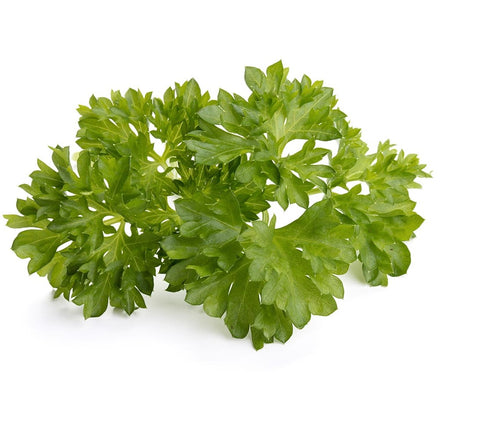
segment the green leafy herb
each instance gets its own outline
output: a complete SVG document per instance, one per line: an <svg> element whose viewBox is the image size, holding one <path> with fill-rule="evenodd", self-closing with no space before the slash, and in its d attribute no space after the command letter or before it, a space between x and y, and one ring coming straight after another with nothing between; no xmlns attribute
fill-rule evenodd
<svg viewBox="0 0 480 423"><path fill-rule="evenodd" d="M170 291L185 291L188 304L202 305L208 316L223 317L232 336L243 339L250 332L255 349L276 339L286 343L294 329L304 327L313 315L328 315L337 309L336 299L343 298L344 288L339 276L347 272L352 261L360 260L366 282L372 285L387 285L388 277L405 274L412 260L406 243L424 220L414 212L415 203L410 199L408 189L420 187L416 178L429 176L416 156L396 150L387 140L372 153L361 139L359 129L352 128L336 104L332 89L305 76L289 81L287 69L279 61L263 71L247 66L244 78L251 92L247 99L221 89L215 101L193 79L168 89L162 99L130 89L124 96L115 90L109 98L91 98L88 106L80 106L78 141L81 151L72 163L69 147L53 147L52 166L38 160L38 169L31 174L31 183L22 185L29 197L17 200L18 215L5 215L11 228L27 228L18 234L11 247L19 257L29 259L28 270L47 277L56 294L83 306L84 318L100 316L110 305L130 313L145 306L144 296L152 293L155 275L162 273ZM270 207L277 202L285 210L293 203L305 209L299 219L279 228ZM293 155L284 153L289 142L298 147Z"/></svg>

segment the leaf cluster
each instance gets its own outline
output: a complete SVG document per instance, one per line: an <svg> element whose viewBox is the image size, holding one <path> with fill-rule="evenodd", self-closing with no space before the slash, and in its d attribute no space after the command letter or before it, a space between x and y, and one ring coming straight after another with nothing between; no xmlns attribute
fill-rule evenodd
<svg viewBox="0 0 480 423"><path fill-rule="evenodd" d="M129 313L145 306L145 297L153 292L155 275L163 274L169 291L185 291L187 303L201 305L209 316L222 317L233 337L244 338L249 332L256 350L275 339L286 343L295 328L303 328L313 315L328 315L337 309L336 299L343 298L344 288L339 276L346 273L351 263L360 260L366 282L372 285L387 285L389 276L399 276L407 272L411 258L406 243L424 220L414 212L415 203L409 197L409 188L419 188L417 177L430 177L415 155L396 150L387 140L371 151L337 106L333 90L307 77L288 80L288 70L279 61L263 71L253 67L245 68L245 80L250 92L247 98L221 90L214 100L193 79L168 89L161 99L130 89L124 95L114 90L109 98L91 96L88 106L81 106L77 144L82 150L72 158L68 147L52 147L52 165L38 161L38 169L30 173L31 183L22 185L28 196L17 201L18 215L5 215L11 228L22 228L11 247L20 258L29 258L28 271L47 277L57 295L82 306L85 318L100 316L109 305ZM293 203L306 210L297 220L279 228L270 208L277 202L285 210ZM294 145L294 154L286 154L288 144Z"/></svg>

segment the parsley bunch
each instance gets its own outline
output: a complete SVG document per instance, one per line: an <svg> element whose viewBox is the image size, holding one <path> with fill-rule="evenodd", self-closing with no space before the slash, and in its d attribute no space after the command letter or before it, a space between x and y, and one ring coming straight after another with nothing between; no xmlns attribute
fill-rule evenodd
<svg viewBox="0 0 480 423"><path fill-rule="evenodd" d="M82 148L73 164L68 146L52 148L53 168L40 160L37 169L30 175L32 183L21 186L29 196L16 202L19 215L6 215L8 227L27 228L18 234L11 247L20 258L29 258L28 271L47 277L57 295L82 306L85 318L100 316L110 305L130 313L145 306L144 296L152 294L155 274L163 274L169 291L185 290L187 303L201 305L209 316L222 317L233 337L243 338L250 332L256 350L276 339L284 343L292 335L293 327L303 328L314 315L328 315L337 309L336 298L343 298L344 288L338 276L346 273L352 261L361 260L365 280L372 285L387 285L388 276L404 275L410 264L410 252L405 244L424 220L414 212L415 203L409 197L408 188L418 188L417 177L429 177L416 155L398 152L387 140L372 153L361 139L360 130L350 126L344 113L337 108L333 90L305 76L291 81L287 79L288 70L279 61L263 71L247 66L244 79L252 93L247 99L220 89L217 100L202 92L194 78L167 90L162 99L130 89L123 95L115 90L109 98L90 97L89 106L81 106L77 144ZM295 203L306 211L287 226L279 227L269 209L275 201L284 209ZM285 147L291 142L299 146L295 154L285 154ZM311 204L313 193L317 201Z"/></svg>

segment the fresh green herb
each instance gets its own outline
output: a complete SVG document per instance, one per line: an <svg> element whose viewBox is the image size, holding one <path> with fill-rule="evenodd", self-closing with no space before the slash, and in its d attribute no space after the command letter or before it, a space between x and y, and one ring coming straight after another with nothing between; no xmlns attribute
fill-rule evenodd
<svg viewBox="0 0 480 423"><path fill-rule="evenodd" d="M144 296L152 293L156 273L164 274L169 291L185 290L188 304L202 305L207 315L223 317L233 337L243 338L250 332L255 349L276 339L284 343L292 335L293 327L303 328L313 315L328 315L337 309L336 298L343 298L344 288L338 276L346 273L352 261L361 260L365 280L372 285L387 285L388 277L405 274L410 264L410 253L404 242L410 239L423 220L415 211L407 190L419 187L417 177L430 177L415 155L398 152L387 140L371 153L360 137L360 130L350 126L344 113L337 108L333 90L304 76L299 80L287 80L288 70L279 61L265 71L247 66L244 77L251 93L247 99L220 90L216 101L201 91L195 79L168 89L162 99L133 90L112 92L111 99L91 97L89 106L81 106L77 144L82 148L72 165L68 147L53 147L53 168L40 160L29 185L21 185L29 196L16 202L20 215L5 215L11 228L27 228L16 237L12 247L18 257L29 258L28 272L47 276L56 294L83 306L84 318L100 316L110 305L130 313L145 306ZM284 209L295 203L306 211L288 226L278 227L269 207L276 202ZM293 155L284 151L289 142L299 146Z"/></svg>

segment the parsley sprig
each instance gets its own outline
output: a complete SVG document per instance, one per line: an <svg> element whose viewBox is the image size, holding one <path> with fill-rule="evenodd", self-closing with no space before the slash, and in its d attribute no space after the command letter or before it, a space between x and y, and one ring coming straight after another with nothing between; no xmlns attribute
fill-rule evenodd
<svg viewBox="0 0 480 423"><path fill-rule="evenodd" d="M387 285L388 277L405 274L410 264L410 252L405 244L424 220L414 212L415 203L409 198L409 189L420 187L416 178L430 176L415 155L396 150L389 142L380 143L373 153L361 139L360 130L351 127L330 88L305 76L289 81L287 69L279 61L263 71L247 66L244 78L251 92L248 99L221 89L215 101L192 79L167 90L162 99L130 89L124 95L114 90L109 98L91 98L88 106L81 106L77 143L82 149L73 162L68 147L52 147L52 166L38 160L38 169L31 173L31 183L22 185L29 197L17 200L18 215L6 215L8 227L27 228L18 234L11 247L20 258L29 258L28 271L47 277L57 295L82 306L85 318L100 316L110 305L130 313L145 306L144 296L153 293L155 275L162 273L170 291L185 291L188 304L202 305L208 316L223 317L232 336L243 339L249 332L256 350L276 339L285 343L293 333L293 326L303 328L313 315L328 315L337 309L336 299L343 298L344 288L340 278L354 261L360 260L366 282L372 285ZM294 203L306 210L298 219L280 228L270 208L276 201L284 210ZM289 142L299 147L293 155L284 153Z"/></svg>

